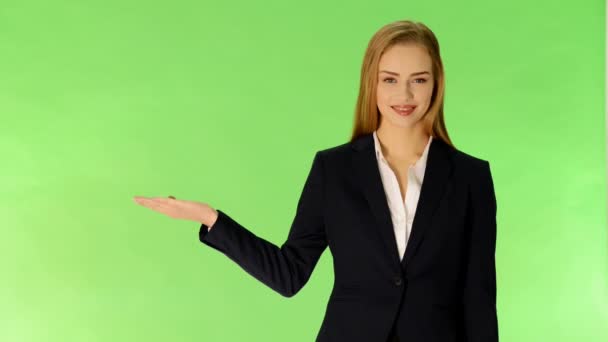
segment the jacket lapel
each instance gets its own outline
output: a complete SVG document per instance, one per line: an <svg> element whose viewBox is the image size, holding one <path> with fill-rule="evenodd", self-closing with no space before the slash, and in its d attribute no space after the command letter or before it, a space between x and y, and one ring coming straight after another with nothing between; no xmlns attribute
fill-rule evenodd
<svg viewBox="0 0 608 342"><path fill-rule="evenodd" d="M359 137L350 145L353 149L352 160L355 177L362 190L372 212L378 224L377 230L390 256L391 261L401 265L405 269L410 262L424 236L425 232L431 223L433 214L446 189L452 169L449 146L439 139L433 138L428 153L424 178L409 240L407 244L403 260L399 259L397 244L395 240L393 226L388 205L376 159L372 132Z"/></svg>

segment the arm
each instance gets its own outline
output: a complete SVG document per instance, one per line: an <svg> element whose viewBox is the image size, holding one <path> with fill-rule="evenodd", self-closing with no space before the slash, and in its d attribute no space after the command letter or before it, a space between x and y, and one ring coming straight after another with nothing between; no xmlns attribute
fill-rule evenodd
<svg viewBox="0 0 608 342"><path fill-rule="evenodd" d="M470 186L470 203L471 207L470 228L470 240L466 272L464 292L464 318L466 337L466 342L498 342L498 327L496 307L496 285L495 252L497 228L496 223L496 201L492 177L489 162L484 161L481 171L473 177Z"/></svg>
<svg viewBox="0 0 608 342"><path fill-rule="evenodd" d="M305 182L297 207L296 213L289 232L287 240L280 247L257 236L234 220L227 214L221 210L217 210L218 216L211 229L203 223L199 232L199 241L223 253L251 275L285 297L290 297L296 294L307 282L320 256L327 246L323 214L324 204L323 164L320 152L316 152L311 169Z"/></svg>

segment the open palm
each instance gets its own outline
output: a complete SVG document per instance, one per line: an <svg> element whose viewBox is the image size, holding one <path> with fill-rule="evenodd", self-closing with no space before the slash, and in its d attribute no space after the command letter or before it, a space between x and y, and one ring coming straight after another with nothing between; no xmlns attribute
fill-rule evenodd
<svg viewBox="0 0 608 342"><path fill-rule="evenodd" d="M208 204L204 203L186 200L179 200L172 196L168 198L162 197L152 197L134 196L134 201L138 204L166 215L172 218L177 219L189 220L205 224L211 226L217 217L217 212L212 208Z"/></svg>

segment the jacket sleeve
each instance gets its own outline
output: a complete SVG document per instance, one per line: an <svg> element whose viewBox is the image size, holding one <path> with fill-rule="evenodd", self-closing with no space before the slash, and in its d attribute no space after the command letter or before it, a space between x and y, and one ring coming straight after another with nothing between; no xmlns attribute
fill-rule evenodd
<svg viewBox="0 0 608 342"><path fill-rule="evenodd" d="M498 325L496 307L496 283L495 252L497 231L496 222L496 215L497 209L495 193L489 162L483 160L483 164L470 183L470 237L464 288L464 319L466 335L466 342L498 342Z"/></svg>
<svg viewBox="0 0 608 342"><path fill-rule="evenodd" d="M324 195L323 164L320 151L316 153L299 199L295 215L287 239L280 247L256 235L244 227L222 210L217 210L219 216L209 231L205 224L201 225L199 232L199 239L202 243L215 249L224 254L251 275L275 291L286 297L290 297L296 294L307 282L320 256L327 246L324 222Z"/></svg>

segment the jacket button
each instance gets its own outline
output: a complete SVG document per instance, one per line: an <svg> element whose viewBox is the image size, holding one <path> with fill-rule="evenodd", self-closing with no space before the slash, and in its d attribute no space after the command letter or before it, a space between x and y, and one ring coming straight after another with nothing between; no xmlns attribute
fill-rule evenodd
<svg viewBox="0 0 608 342"><path fill-rule="evenodd" d="M401 277L397 276L396 278L395 276L394 282L396 286L400 286L402 284L402 280Z"/></svg>

